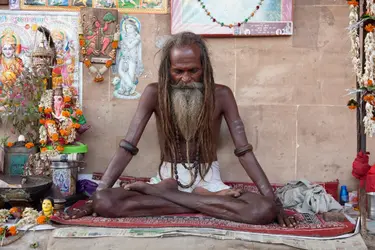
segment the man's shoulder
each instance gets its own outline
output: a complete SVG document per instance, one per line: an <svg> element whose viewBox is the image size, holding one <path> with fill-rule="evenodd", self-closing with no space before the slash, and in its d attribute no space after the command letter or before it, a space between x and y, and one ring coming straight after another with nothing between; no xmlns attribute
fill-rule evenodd
<svg viewBox="0 0 375 250"><path fill-rule="evenodd" d="M151 83L147 85L144 91L144 95L146 93L148 94L157 95L158 87L158 83L154 82L155 83Z"/></svg>
<svg viewBox="0 0 375 250"><path fill-rule="evenodd" d="M231 89L227 86L226 85L218 84L215 83L215 92L217 97L228 97L229 95L233 95L233 93Z"/></svg>
<svg viewBox="0 0 375 250"><path fill-rule="evenodd" d="M149 83L145 88L142 94L142 96L140 102L141 105L145 105L151 107L155 107L157 103L158 95L157 91L158 91L157 83Z"/></svg>

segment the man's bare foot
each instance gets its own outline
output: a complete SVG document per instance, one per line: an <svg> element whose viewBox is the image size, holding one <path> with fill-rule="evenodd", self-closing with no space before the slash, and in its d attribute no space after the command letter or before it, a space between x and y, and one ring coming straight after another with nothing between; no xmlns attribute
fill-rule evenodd
<svg viewBox="0 0 375 250"><path fill-rule="evenodd" d="M216 192L216 195L226 196L230 196L236 198L241 196L244 192L244 190L240 189L225 189L227 190L222 190L218 192Z"/></svg>
<svg viewBox="0 0 375 250"><path fill-rule="evenodd" d="M170 178L171 179L166 179L157 184L150 184L143 182L137 182L125 185L124 189L128 191L135 191L146 194L151 195L156 195L157 193L161 193L170 190L177 191L178 187L177 183L174 179Z"/></svg>
<svg viewBox="0 0 375 250"><path fill-rule="evenodd" d="M203 195L213 195L226 196L230 196L236 198L242 195L245 192L241 189L228 189L216 192L211 192L207 190L206 189L201 187L198 187L194 189L193 193Z"/></svg>

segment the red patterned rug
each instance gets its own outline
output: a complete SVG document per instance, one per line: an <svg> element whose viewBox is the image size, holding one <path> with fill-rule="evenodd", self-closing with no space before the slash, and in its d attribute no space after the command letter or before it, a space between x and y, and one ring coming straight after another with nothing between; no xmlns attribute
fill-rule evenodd
<svg viewBox="0 0 375 250"><path fill-rule="evenodd" d="M275 223L267 225L253 225L222 220L200 214L184 214L161 216L139 217L115 218L108 218L87 216L78 219L66 220L60 217L51 217L52 221L59 224L98 227L121 228L170 228L177 227L200 228L208 228L246 232L303 236L318 237L331 237L353 232L356 227L348 221L340 222L326 222L321 215L314 215L297 213L291 210L286 210L289 215L295 215L299 223L295 228L284 228ZM84 201L79 201L72 207L78 207L82 205Z"/></svg>
<svg viewBox="0 0 375 250"><path fill-rule="evenodd" d="M99 227L126 228L171 228L175 227L198 228L208 228L256 233L260 233L320 237L331 237L346 234L354 231L355 226L347 220L343 222L326 222L321 215L314 215L297 213L292 210L287 210L288 215L295 215L299 223L297 227L293 228L284 228L275 223L267 225L254 225L239 223L218 219L200 214L185 214L161 216L143 217L112 218L94 217L90 216L72 220L65 220L59 217L52 217L51 220L56 223L60 224ZM234 187L242 188L249 191L256 192L256 187L251 183L245 183L233 182L228 184ZM322 184L328 192L328 186L332 193L337 192L338 182L331 182ZM148 181L148 178L122 177L120 179L127 183L138 181ZM80 207L84 201L79 201L70 208ZM102 175L93 175L99 179ZM280 185L274 185L275 189Z"/></svg>

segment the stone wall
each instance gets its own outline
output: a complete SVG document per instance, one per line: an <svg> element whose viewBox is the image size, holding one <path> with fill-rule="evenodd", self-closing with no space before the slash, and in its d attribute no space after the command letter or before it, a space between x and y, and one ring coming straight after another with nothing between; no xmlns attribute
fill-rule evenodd
<svg viewBox="0 0 375 250"><path fill-rule="evenodd" d="M350 42L347 35L348 15L349 11L345 0L296 0L294 7L294 35L289 37L213 38L207 39L211 54L217 83L225 84L234 91L244 123L249 141L254 145L255 153L271 182L284 182L298 178L306 178L313 181L326 181L339 179L341 183L354 187L356 181L351 175L351 163L356 153L356 139L355 112L346 109L345 89L355 86L349 52ZM83 137L83 141L89 145L89 152L86 158L88 165L84 172L104 171L112 157L120 139L125 135L138 104L138 100L121 100L112 98L112 87L109 80L110 76L106 74L104 83L94 83L86 68L84 74L83 99L83 107L86 117L92 128ZM142 22L143 59L145 71L136 89L142 92L146 85L157 80L158 57L154 55L158 52L157 44L170 33L170 15L135 15ZM125 170L124 175L149 176L155 175L159 161L159 151L154 117L152 118L139 143L140 152ZM222 169L222 179L227 180L248 181L249 179L233 153L234 147L225 123L223 123L219 159Z"/></svg>

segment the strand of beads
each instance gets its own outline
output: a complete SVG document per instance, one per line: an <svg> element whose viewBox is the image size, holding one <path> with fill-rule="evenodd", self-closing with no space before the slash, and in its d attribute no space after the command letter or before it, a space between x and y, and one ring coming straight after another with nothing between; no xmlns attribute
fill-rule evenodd
<svg viewBox="0 0 375 250"><path fill-rule="evenodd" d="M264 1L265 0L260 0L258 4L256 5L255 10L252 11L249 16L247 16L243 21L232 23L234 24L227 24L216 19L216 18L212 16L210 11L207 9L203 0L197 0L201 5L202 8L210 18L212 21L218 24L223 27L227 27L232 28L236 26L240 27L242 25L245 23L246 23L255 16L256 12L259 10L262 5Z"/></svg>

